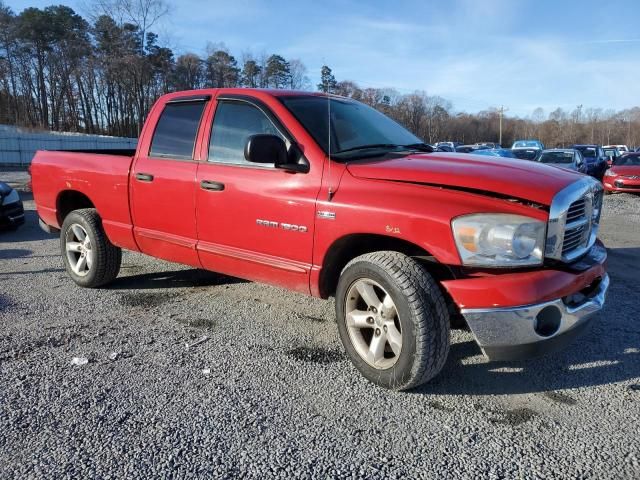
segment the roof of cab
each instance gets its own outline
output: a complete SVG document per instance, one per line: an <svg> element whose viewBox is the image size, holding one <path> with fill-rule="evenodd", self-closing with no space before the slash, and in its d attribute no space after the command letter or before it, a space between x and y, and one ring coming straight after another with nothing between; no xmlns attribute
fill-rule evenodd
<svg viewBox="0 0 640 480"><path fill-rule="evenodd" d="M209 89L202 89L173 92L162 96L165 101L174 100L183 97L192 97L212 95L250 95L254 94L269 95L275 97L298 96L315 96L326 97L327 93L319 92L296 90L263 89L251 88L211 88Z"/></svg>

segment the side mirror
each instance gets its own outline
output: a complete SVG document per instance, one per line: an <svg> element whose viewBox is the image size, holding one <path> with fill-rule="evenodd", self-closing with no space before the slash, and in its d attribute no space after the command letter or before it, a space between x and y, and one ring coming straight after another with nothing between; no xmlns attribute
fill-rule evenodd
<svg viewBox="0 0 640 480"><path fill-rule="evenodd" d="M268 134L258 134L248 137L244 151L245 158L248 162L266 164L282 164L287 162L287 151L285 142L279 136Z"/></svg>
<svg viewBox="0 0 640 480"><path fill-rule="evenodd" d="M244 153L245 159L249 162L253 163L272 164L277 168L296 173L307 173L309 170L309 164L302 156L299 148L295 144L291 146L290 152L288 152L285 142L278 136L270 134L257 134L249 137L245 146ZM295 156L298 163L292 162L288 157Z"/></svg>

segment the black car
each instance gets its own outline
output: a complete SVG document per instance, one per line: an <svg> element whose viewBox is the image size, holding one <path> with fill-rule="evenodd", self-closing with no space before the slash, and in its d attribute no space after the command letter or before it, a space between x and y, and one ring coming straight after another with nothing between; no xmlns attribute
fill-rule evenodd
<svg viewBox="0 0 640 480"><path fill-rule="evenodd" d="M511 150L515 157L519 159L524 160L537 161L542 151L542 150L535 147L529 148L521 147L523 148L512 148Z"/></svg>
<svg viewBox="0 0 640 480"><path fill-rule="evenodd" d="M463 153L473 153L479 150L486 150L490 148L487 146L479 145L473 144L475 145L463 145L456 147L456 152Z"/></svg>
<svg viewBox="0 0 640 480"><path fill-rule="evenodd" d="M0 228L15 228L24 223L25 218L23 205L17 191L4 182L0 182Z"/></svg>

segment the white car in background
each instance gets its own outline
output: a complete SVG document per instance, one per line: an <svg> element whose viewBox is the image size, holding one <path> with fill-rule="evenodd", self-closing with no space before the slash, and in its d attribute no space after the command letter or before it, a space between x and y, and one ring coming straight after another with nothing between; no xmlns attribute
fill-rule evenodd
<svg viewBox="0 0 640 480"><path fill-rule="evenodd" d="M621 154L628 153L629 151L629 149L627 145L607 145L602 147L605 149L610 148L616 148L620 153Z"/></svg>

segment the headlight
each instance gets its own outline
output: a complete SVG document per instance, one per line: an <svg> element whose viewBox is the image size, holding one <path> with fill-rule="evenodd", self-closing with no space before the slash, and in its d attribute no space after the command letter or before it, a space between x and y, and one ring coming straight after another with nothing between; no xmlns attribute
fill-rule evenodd
<svg viewBox="0 0 640 480"><path fill-rule="evenodd" d="M529 217L509 214L472 214L454 219L452 223L452 229L457 248L463 264L472 266L501 267L540 265L543 261L546 227L546 223Z"/></svg>
<svg viewBox="0 0 640 480"><path fill-rule="evenodd" d="M12 190L3 200L2 205L7 205L19 201L19 196L16 190Z"/></svg>
<svg viewBox="0 0 640 480"><path fill-rule="evenodd" d="M604 176L608 176L612 177L617 175L610 169L607 169L604 174Z"/></svg>

